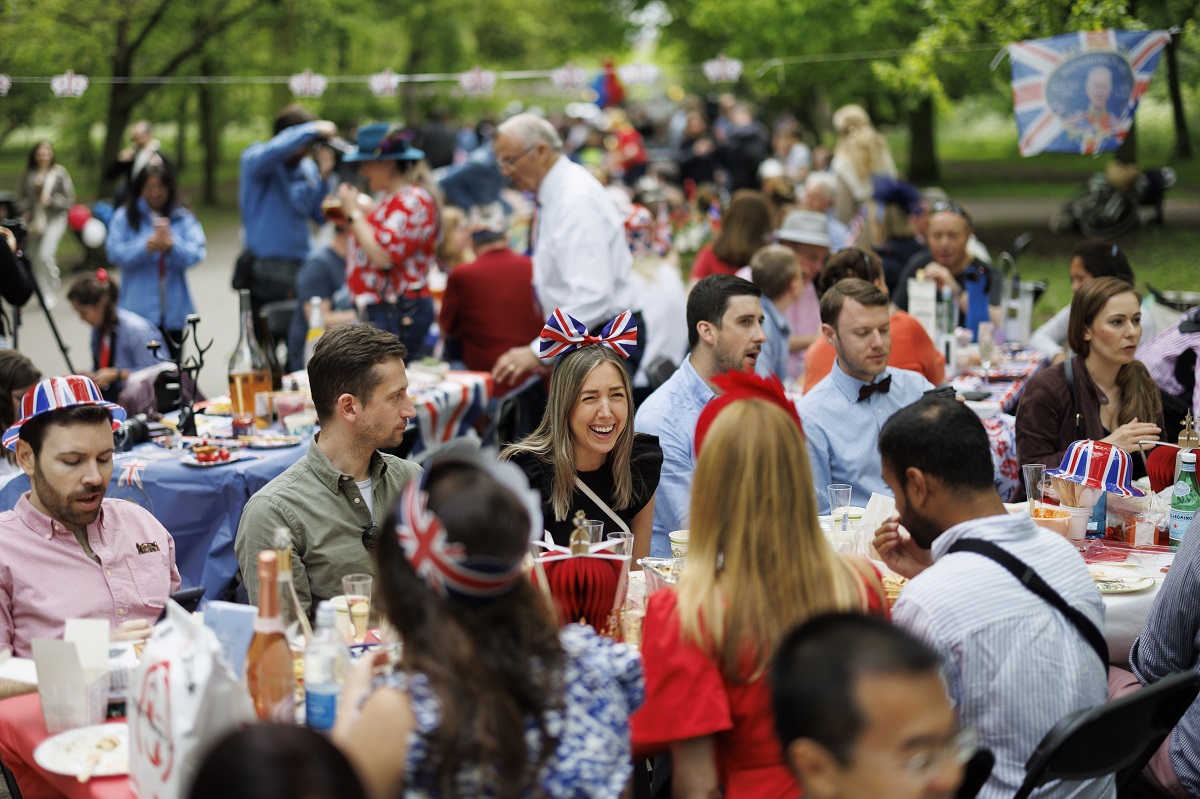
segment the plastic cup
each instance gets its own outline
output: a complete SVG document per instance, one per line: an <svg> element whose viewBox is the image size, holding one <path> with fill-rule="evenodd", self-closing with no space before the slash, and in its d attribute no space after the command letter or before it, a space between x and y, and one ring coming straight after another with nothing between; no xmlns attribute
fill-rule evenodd
<svg viewBox="0 0 1200 799"><path fill-rule="evenodd" d="M582 525L588 534L590 543L599 543L604 540L603 535L604 523L599 520L593 520L590 519L582 521Z"/></svg>
<svg viewBox="0 0 1200 799"><path fill-rule="evenodd" d="M363 643L366 635L368 624L373 583L373 577L368 574L355 573L344 576L342 580L355 643Z"/></svg>
<svg viewBox="0 0 1200 799"><path fill-rule="evenodd" d="M835 526L839 524L843 509L847 508L851 505L852 486L845 484L832 484L827 487L830 506L830 512L833 517Z"/></svg>
<svg viewBox="0 0 1200 799"><path fill-rule="evenodd" d="M1046 468L1045 464L1031 464L1022 465L1024 484L1029 505L1030 514L1032 515L1035 508L1042 502L1044 473Z"/></svg>
<svg viewBox="0 0 1200 799"><path fill-rule="evenodd" d="M614 540L622 542L610 549L614 554L625 555L627 556L632 554L632 549L633 537L631 533L627 533L623 532L608 533L607 540L612 541Z"/></svg>

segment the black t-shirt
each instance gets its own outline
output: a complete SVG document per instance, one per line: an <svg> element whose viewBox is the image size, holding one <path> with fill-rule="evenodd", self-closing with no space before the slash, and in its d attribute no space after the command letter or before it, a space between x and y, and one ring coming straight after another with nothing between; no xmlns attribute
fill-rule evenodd
<svg viewBox="0 0 1200 799"><path fill-rule="evenodd" d="M639 433L634 435L630 460L632 483L631 505L622 509L613 508L614 480L609 462L595 471L578 471L577 476L598 496L606 501L628 526L655 494L659 480L663 458L658 437ZM545 529L550 531L556 544L568 547L576 511L583 510L586 519L604 521L604 533L620 532L619 526L582 491L576 486L568 514L564 520L557 521L550 501L553 479L553 466L532 453L520 452L513 455L512 460L527 474L531 486L541 493Z"/></svg>

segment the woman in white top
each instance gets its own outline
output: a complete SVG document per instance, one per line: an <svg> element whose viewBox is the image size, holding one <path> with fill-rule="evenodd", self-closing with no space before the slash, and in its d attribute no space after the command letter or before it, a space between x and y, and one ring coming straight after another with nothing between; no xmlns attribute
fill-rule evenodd
<svg viewBox="0 0 1200 799"><path fill-rule="evenodd" d="M35 144L28 157L26 170L21 179L20 192L28 233L25 249L30 255L35 275L48 307L53 307L57 300L57 290L60 285L60 273L56 261L56 253L67 226L67 213L75 200L75 191L69 174L63 166L57 164L54 148L49 141L42 140Z"/></svg>
<svg viewBox="0 0 1200 799"><path fill-rule="evenodd" d="M885 139L874 127L866 111L856 104L840 107L832 116L837 138L830 171L839 179L835 215L844 224L849 223L861 204L871 199L873 194L873 177L877 175L896 177L898 172Z"/></svg>

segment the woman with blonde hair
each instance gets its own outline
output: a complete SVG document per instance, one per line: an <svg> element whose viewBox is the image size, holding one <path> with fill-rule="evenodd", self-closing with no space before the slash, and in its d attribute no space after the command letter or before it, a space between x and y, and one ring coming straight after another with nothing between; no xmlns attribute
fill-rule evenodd
<svg viewBox="0 0 1200 799"><path fill-rule="evenodd" d="M873 194L873 177L877 175L895 177L898 173L886 141L874 127L866 111L858 105L847 105L838 109L832 117L837 139L830 169L838 178L838 200L835 211L838 219L847 224L861 204L871 199Z"/></svg>
<svg viewBox="0 0 1200 799"><path fill-rule="evenodd" d="M774 650L789 628L821 612L840 610L865 610L887 617L887 607L878 573L863 559L833 552L819 526L808 459L798 417L778 382L731 372L717 379L725 392L707 406L696 426L698 458L693 478L688 561L676 589L656 592L648 602L642 639L647 701L632 720L635 752L642 756L669 749L673 758L674 796L712 796L721 790L725 799L795 797L801 793L775 739L766 674Z"/></svg>
<svg viewBox="0 0 1200 799"><path fill-rule="evenodd" d="M1139 441L1158 439L1164 425L1161 395L1146 367L1136 359L1136 349L1142 337L1140 297L1131 284L1118 277L1101 277L1082 284L1072 299L1066 340L1074 356L1035 375L1028 381L1016 413L1016 444L1020 463L1042 463L1058 467L1069 445L1079 439L1103 440L1136 456ZM1146 470L1140 457L1133 457L1133 479L1144 476Z"/></svg>

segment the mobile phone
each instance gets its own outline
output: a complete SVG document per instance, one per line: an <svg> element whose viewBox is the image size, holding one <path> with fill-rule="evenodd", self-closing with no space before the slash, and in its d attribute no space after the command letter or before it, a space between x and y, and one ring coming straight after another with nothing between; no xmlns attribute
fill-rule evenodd
<svg viewBox="0 0 1200 799"><path fill-rule="evenodd" d="M947 385L927 390L922 393L926 396L943 397L952 399L956 397L956 392L953 386Z"/></svg>
<svg viewBox="0 0 1200 799"><path fill-rule="evenodd" d="M195 612L205 593L205 589L202 585L197 587L185 589L175 592L170 595L170 599L173 600L189 613ZM157 624L165 619L167 611L165 605L163 609L155 623Z"/></svg>

